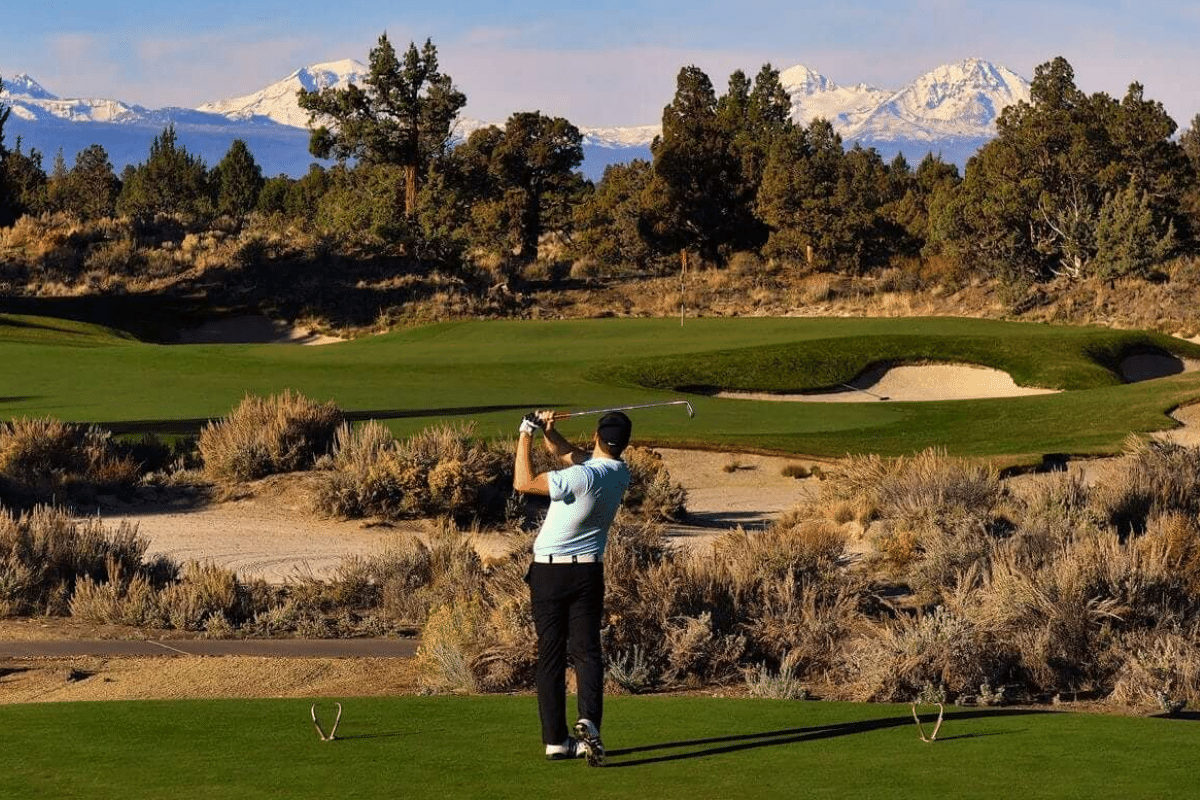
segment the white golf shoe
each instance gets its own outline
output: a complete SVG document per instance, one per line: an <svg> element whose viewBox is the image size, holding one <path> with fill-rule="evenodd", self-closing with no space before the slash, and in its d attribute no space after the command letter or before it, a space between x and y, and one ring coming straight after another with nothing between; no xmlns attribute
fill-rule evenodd
<svg viewBox="0 0 1200 800"><path fill-rule="evenodd" d="M605 752L599 731L591 721L585 718L578 721L574 727L574 735L585 755L589 766L597 767L603 766L605 759Z"/></svg>
<svg viewBox="0 0 1200 800"><path fill-rule="evenodd" d="M568 760L585 757L585 751L576 739L569 738L560 745L545 745L546 759L550 761Z"/></svg>

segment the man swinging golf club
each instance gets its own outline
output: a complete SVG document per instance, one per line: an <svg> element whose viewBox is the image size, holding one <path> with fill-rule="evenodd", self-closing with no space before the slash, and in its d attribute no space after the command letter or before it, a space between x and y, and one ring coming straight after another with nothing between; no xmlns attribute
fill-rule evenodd
<svg viewBox="0 0 1200 800"><path fill-rule="evenodd" d="M628 416L617 410L600 418L589 452L570 444L554 427L555 414L551 410L528 414L521 422L515 459L514 487L518 492L548 495L552 503L533 546L534 556L527 575L538 642L537 688L542 735L549 761L586 757L590 766L602 766L605 751L601 739L604 670L600 639L604 592L603 556L610 527L630 481L629 470L620 457L629 441L632 427ZM578 689L578 717L572 739L567 730L565 670L568 648L574 662ZM534 475L532 467L532 437L537 430L543 430L546 449L567 468Z"/></svg>

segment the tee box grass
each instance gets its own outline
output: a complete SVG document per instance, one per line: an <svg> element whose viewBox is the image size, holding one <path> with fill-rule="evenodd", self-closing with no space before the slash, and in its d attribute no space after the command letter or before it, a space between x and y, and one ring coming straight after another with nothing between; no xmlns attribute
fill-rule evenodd
<svg viewBox="0 0 1200 800"><path fill-rule="evenodd" d="M0 796L16 798L239 798L515 798L789 798L1194 798L1200 790L1194 763L1200 729L1192 720L1137 718L1018 709L949 709L936 743L921 743L908 706L687 697L616 697L607 699L605 730L609 766L597 770L581 762L544 761L533 697L482 697L341 698L345 711L336 741L321 743L312 727L306 700L231 700L70 703L0 707L0 721L7 739L0 776Z"/></svg>
<svg viewBox="0 0 1200 800"><path fill-rule="evenodd" d="M1116 369L1124 355L1150 350L1200 358L1200 345L1154 333L953 318L863 319L756 318L677 320L470 321L435 324L322 347L283 345L157 345L140 342L119 331L43 318L0 315L0 411L6 418L49 415L69 421L99 423L120 433L187 433L228 412L247 394L266 395L292 389L319 401L333 400L355 420L380 418L400 436L440 422L472 423L483 437L509 437L521 413L534 408L583 409L688 397L697 411L694 421L677 409L655 409L635 414L635 440L645 443L745 449L834 457L852 453L906 454L935 445L955 454L1032 462L1049 453L1086 454L1118 451L1126 434L1172 427L1164 412L1200 397L1200 374L1190 373L1138 384L1124 385ZM1066 390L1059 394L972 401L802 404L721 399L710 396L713 389L790 392L837 386L874 365L932 361L979 364L1008 371L1019 383ZM593 421L583 417L563 424L568 435L585 436Z"/></svg>

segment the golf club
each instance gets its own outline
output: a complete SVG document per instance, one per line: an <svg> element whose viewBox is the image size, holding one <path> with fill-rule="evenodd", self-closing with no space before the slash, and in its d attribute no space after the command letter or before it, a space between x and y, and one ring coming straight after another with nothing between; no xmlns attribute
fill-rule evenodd
<svg viewBox="0 0 1200 800"><path fill-rule="evenodd" d="M841 386L875 397L881 401L885 401L889 399L887 396L883 396L858 387L856 387L847 383L842 383Z"/></svg>
<svg viewBox="0 0 1200 800"><path fill-rule="evenodd" d="M594 409L582 411L559 413L554 414L554 420L586 415L601 414L617 411L625 411L639 409L673 405L685 405L689 418L694 418L695 414L690 402L686 400L674 400L661 402L606 408Z"/></svg>

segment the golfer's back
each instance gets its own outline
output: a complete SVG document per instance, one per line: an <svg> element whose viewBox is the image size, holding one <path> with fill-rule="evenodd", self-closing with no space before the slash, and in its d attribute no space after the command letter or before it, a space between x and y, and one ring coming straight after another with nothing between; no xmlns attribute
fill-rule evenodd
<svg viewBox="0 0 1200 800"><path fill-rule="evenodd" d="M534 554L538 556L563 556L602 555L606 546L609 529L629 483L628 465L618 459L594 457L583 463L548 474L550 507L534 545Z"/></svg>

